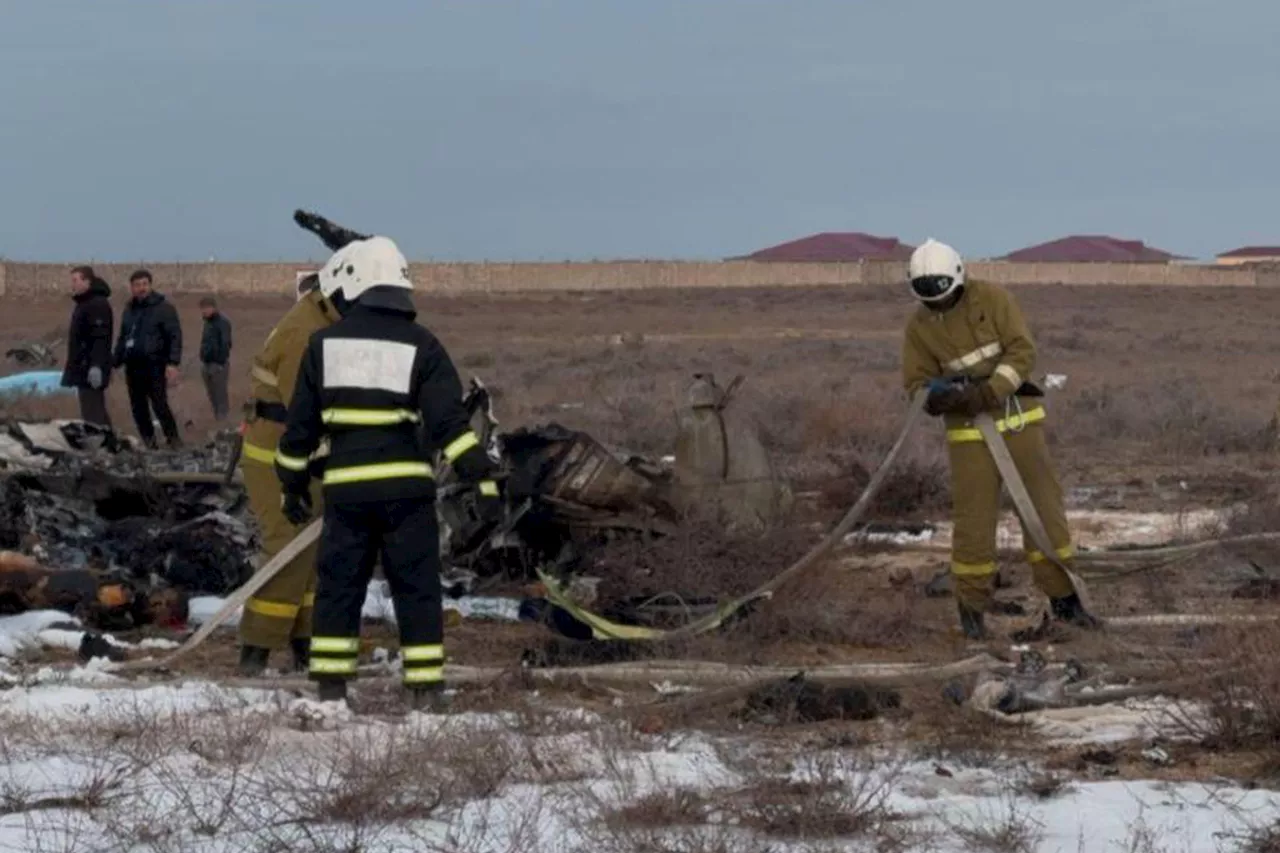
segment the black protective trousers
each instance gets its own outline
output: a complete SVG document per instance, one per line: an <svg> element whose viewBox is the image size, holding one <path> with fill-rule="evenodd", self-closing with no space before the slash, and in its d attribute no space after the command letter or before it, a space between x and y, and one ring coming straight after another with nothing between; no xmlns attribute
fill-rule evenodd
<svg viewBox="0 0 1280 853"><path fill-rule="evenodd" d="M443 685L443 623L438 524L433 498L426 497L355 503L326 503L318 560L318 576L313 615L310 674L314 679L347 678L355 676L363 604L374 568L379 558L391 591L399 630L405 685L417 689L440 689Z"/></svg>
<svg viewBox="0 0 1280 853"><path fill-rule="evenodd" d="M179 437L176 420L168 402L168 386L165 374L166 366L162 361L150 360L128 361L125 366L125 376L132 415L141 438L148 443L154 442L155 434L151 411L160 422L165 438L174 443Z"/></svg>

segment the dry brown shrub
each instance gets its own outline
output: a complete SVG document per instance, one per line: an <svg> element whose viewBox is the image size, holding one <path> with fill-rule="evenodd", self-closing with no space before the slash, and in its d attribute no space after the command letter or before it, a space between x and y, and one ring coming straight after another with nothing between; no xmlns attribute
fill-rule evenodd
<svg viewBox="0 0 1280 853"><path fill-rule="evenodd" d="M955 704L944 696L940 685L904 690L903 704L912 710L907 733L921 757L967 767L992 767L1001 755L1006 754L1028 736L1031 730L1030 725L1013 719L1000 720Z"/></svg>
<svg viewBox="0 0 1280 853"><path fill-rule="evenodd" d="M587 795L591 814L602 815L583 824L586 832L603 842L608 837L610 849L637 850L685 850L692 838L716 839L715 845L693 849L739 849L739 845L752 843L747 849L767 849L765 838L785 839L789 845L853 839L865 840L881 851L906 850L918 838L887 805L898 774L895 766L882 773L856 756L828 753L806 762L803 778L779 772L767 762L735 761L744 783L697 790L678 788L635 795L632 780L613 789L614 805L594 792Z"/></svg>
<svg viewBox="0 0 1280 853"><path fill-rule="evenodd" d="M936 445L914 445L904 451L886 477L870 507L869 517L891 520L903 520L948 509L950 505L950 470L944 451ZM831 454L831 467L840 472L818 485L823 503L828 509L842 512L848 510L863 493L871 478L871 473L882 461L886 448L878 455L865 453Z"/></svg>
<svg viewBox="0 0 1280 853"><path fill-rule="evenodd" d="M725 807L743 825L770 836L799 839L866 838L892 838L892 824L901 818L885 806L889 793L888 788L876 786L868 790L851 787L848 781L827 778L814 781L800 781L776 779L760 781L732 794Z"/></svg>
<svg viewBox="0 0 1280 853"><path fill-rule="evenodd" d="M1166 381L1125 383L1103 382L1064 396L1063 416L1054 419L1053 431L1058 440L1070 444L1100 444L1117 437L1144 442L1149 449L1189 458L1258 449L1259 431L1264 424L1253 422L1241 409L1238 403L1210 393L1209 386L1198 381Z"/></svg>
<svg viewBox="0 0 1280 853"><path fill-rule="evenodd" d="M1004 787L993 801L981 801L972 812L956 817L943 817L949 832L960 840L969 853L1035 853L1044 835L1044 825L1037 820L1023 803L1014 785Z"/></svg>
<svg viewBox="0 0 1280 853"><path fill-rule="evenodd" d="M605 825L612 831L641 828L660 829L705 823L713 805L701 791L678 787L670 790L655 791L607 812L604 816Z"/></svg>
<svg viewBox="0 0 1280 853"><path fill-rule="evenodd" d="M690 515L673 535L653 538L637 537L616 539L594 553L592 573L602 578L600 591L603 602L615 602L625 596L647 597L674 592L686 601L701 598L722 599L751 591L771 579L804 553L815 542L815 533L795 525L781 525L759 532L747 530L733 531L712 516Z"/></svg>
<svg viewBox="0 0 1280 853"><path fill-rule="evenodd" d="M905 648L919 631L918 618L921 599L911 590L874 592L861 588L858 580L830 567L814 571L785 587L772 599L756 605L749 617L733 624L729 630L729 638L735 642L746 640L756 646L785 642L860 646L868 648Z"/></svg>
<svg viewBox="0 0 1280 853"><path fill-rule="evenodd" d="M1272 823L1252 828L1233 838L1236 844L1232 849L1233 853L1280 853L1280 820Z"/></svg>
<svg viewBox="0 0 1280 853"><path fill-rule="evenodd" d="M1179 713L1179 721L1208 748L1252 751L1261 763L1265 775L1280 776L1280 624L1259 623L1246 626L1226 628L1210 636L1206 651L1210 657L1221 660L1221 664L1209 669L1199 669L1187 675L1201 679L1189 693L1198 704Z"/></svg>

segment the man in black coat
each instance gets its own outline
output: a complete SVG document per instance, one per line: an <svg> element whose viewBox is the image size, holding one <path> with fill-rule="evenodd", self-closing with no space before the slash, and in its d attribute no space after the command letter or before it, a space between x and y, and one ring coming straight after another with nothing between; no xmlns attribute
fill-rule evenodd
<svg viewBox="0 0 1280 853"><path fill-rule="evenodd" d="M181 443L175 418L169 405L167 392L169 384L177 380L182 351L182 332L176 309L154 290L151 272L139 269L130 276L131 300L123 312L120 333L114 353L114 365L124 368L133 417L139 433L147 447L154 449L157 445L152 414L158 419L170 447L180 447Z"/></svg>
<svg viewBox="0 0 1280 853"><path fill-rule="evenodd" d="M106 406L105 391L109 382L112 363L111 350L114 316L109 299L111 291L107 283L96 276L91 266L78 266L71 271L71 284L75 303L68 330L66 363L61 381L62 386L77 388L81 420L111 428Z"/></svg>

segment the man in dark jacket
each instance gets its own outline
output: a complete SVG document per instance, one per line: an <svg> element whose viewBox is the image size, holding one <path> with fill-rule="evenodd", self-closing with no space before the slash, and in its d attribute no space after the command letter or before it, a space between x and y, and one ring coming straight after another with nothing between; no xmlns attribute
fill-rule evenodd
<svg viewBox="0 0 1280 853"><path fill-rule="evenodd" d="M71 284L75 303L68 330L66 364L61 381L62 386L77 388L81 420L111 428L104 392L109 382L111 367L111 338L113 333L114 315L109 299L111 291L107 283L96 276L91 266L78 266L71 271Z"/></svg>
<svg viewBox="0 0 1280 853"><path fill-rule="evenodd" d="M123 311L120 334L114 352L114 365L124 368L132 413L138 431L146 446L153 449L157 446L152 414L158 419L170 447L181 447L177 424L168 402L168 384L177 380L182 350L182 331L176 310L162 295L154 291L151 272L139 269L130 276L131 300Z"/></svg>
<svg viewBox="0 0 1280 853"><path fill-rule="evenodd" d="M200 349L201 371L205 387L213 409L216 421L223 423L229 413L228 390L228 369L232 345L232 331L230 322L219 312L216 301L212 296L206 296L199 301L204 324Z"/></svg>

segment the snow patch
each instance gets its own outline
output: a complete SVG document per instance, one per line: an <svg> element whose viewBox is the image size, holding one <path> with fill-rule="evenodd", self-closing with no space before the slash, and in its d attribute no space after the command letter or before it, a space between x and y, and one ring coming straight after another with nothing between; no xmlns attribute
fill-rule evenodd
<svg viewBox="0 0 1280 853"><path fill-rule="evenodd" d="M0 617L0 656L14 658L22 654L24 650L40 646L42 633L48 632L52 645L68 642L67 634L76 634L75 645L70 648L79 648L81 632L54 629L54 626L76 626L80 624L76 618L60 611L44 610L37 610L9 616Z"/></svg>
<svg viewBox="0 0 1280 853"><path fill-rule="evenodd" d="M26 687L0 693L0 725L19 733L24 719L58 722L53 735L15 742L13 758L0 767L0 785L17 804L52 796L72 796L105 781L112 796L93 812L22 810L0 817L0 849L53 849L69 822L80 821L84 839L145 816L147 826L172 826L174 848L200 853L253 848L292 795L315 798L323 788L342 785L341 756L357 749L374 761L423 736L478 742L475 760L487 760L491 748L509 748L514 756L536 755L577 772L542 775L521 761L519 772L498 780L493 789L429 815L357 830L376 833L375 849L457 849L450 839L467 838L466 851L578 849L584 841L583 821L599 821L604 809L682 787L715 796L756 783L756 771L796 782L822 777L855 790L885 790L887 806L916 828L936 831L928 849L963 852L954 826L997 826L1012 807L1041 832L1036 852L1125 849L1137 826L1162 839L1172 838L1177 851L1217 851L1223 836L1278 813L1280 793L1195 783L1127 782L1074 782L1046 800L1022 793L1018 782L1038 768L1006 762L983 768L940 768L932 761L905 760L884 748L816 752L800 744L772 739L762 743L690 733L644 736L585 711L549 712L585 726L575 732L553 725L533 734L516 713L413 714L394 722L353 715L341 705L290 699L280 692L222 687L194 681L114 691L66 685ZM233 731L238 716L269 727L260 747L234 766L201 732ZM119 735L92 734L95 720L145 723L151 717L161 727L175 715L184 716L196 735L158 740L148 726L121 725ZM318 845L347 850L353 828L339 819L311 825ZM194 810L218 816L212 836L193 832ZM767 839L771 849L791 853L807 849L802 841ZM140 729L154 756L139 761L131 732ZM390 797L409 794L391 782ZM754 761L758 751L780 760Z"/></svg>
<svg viewBox="0 0 1280 853"><path fill-rule="evenodd" d="M458 598L444 598L444 609L456 611L462 618L501 621L518 621L520 603L517 599L479 596L465 596ZM362 609L362 619L392 624L396 622L393 600L386 580L375 580L370 583ZM223 605L226 599L212 596L202 596L191 599L189 621L196 625L205 624ZM223 623L228 627L238 626L242 613L242 607Z"/></svg>
<svg viewBox="0 0 1280 853"><path fill-rule="evenodd" d="M1077 547L1084 551L1120 547L1148 547L1159 546L1190 537L1194 538L1220 529L1234 509L1194 509L1179 513L1068 509L1067 516ZM925 546L941 549L950 548L953 530L952 522L940 521L917 530L881 531L866 531L850 534L844 541L848 545L866 542L904 546ZM1002 550L1017 550L1023 548L1021 525L1014 512L1006 512L1001 516L997 530L997 547Z"/></svg>

